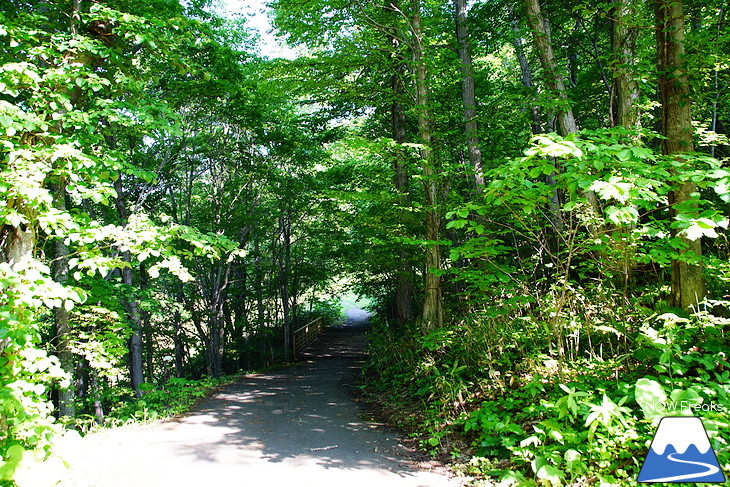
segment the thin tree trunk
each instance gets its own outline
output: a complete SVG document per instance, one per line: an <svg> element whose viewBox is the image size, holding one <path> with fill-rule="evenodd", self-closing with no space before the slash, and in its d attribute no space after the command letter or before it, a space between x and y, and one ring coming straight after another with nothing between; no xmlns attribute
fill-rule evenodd
<svg viewBox="0 0 730 487"><path fill-rule="evenodd" d="M229 281L231 267L230 263L225 264L219 263L211 270L210 288L209 292L208 305L207 363L207 372L209 376L217 378L223 376L223 359L225 348L226 335L225 324L225 313L224 309L227 297L227 289Z"/></svg>
<svg viewBox="0 0 730 487"><path fill-rule="evenodd" d="M461 63L462 91L462 99L464 107L464 118L467 149L469 161L474 173L474 179L477 190L481 191L485 183L477 119L477 104L475 92L475 84L472 54L467 22L467 5L466 0L454 0L456 31L458 53Z"/></svg>
<svg viewBox="0 0 730 487"><path fill-rule="evenodd" d="M96 370L91 367L89 371L90 375L90 388L92 392L93 400L93 404L95 420L98 425L104 425L105 421L105 417L100 392L101 391L98 374Z"/></svg>
<svg viewBox="0 0 730 487"><path fill-rule="evenodd" d="M182 321L182 317L180 311L176 310L174 314L173 323L174 321L174 333L173 337L174 349L175 376L179 378L183 376L184 358L184 344L182 338L183 334Z"/></svg>
<svg viewBox="0 0 730 487"><path fill-rule="evenodd" d="M143 394L139 386L144 383L142 327L141 312L136 298L132 297L128 299L121 298L126 308L130 325L132 330L132 334L128 342L130 375L130 379L135 395L140 399ZM126 207L121 175L115 180L115 189L117 193L115 200L115 204L121 221L126 224L128 217ZM130 251L123 251L121 254L122 261L128 264L121 269L122 282L132 290L134 289L134 284L132 270L132 257ZM110 139L110 143L113 145L114 141Z"/></svg>
<svg viewBox="0 0 730 487"><path fill-rule="evenodd" d="M520 34L518 25L516 21L512 21L512 28L515 35L512 40L521 70L521 76L523 84L529 93L533 93L535 89L533 81L532 74L525 52L524 47L525 42ZM537 105L530 106L531 116L531 130L533 135L541 133L542 129L540 110Z"/></svg>
<svg viewBox="0 0 730 487"><path fill-rule="evenodd" d="M576 47L576 43L572 42L568 44L566 53L568 69L568 81L571 87L574 88L578 85L578 69L579 62L578 53ZM576 22L574 27L572 36L575 38L580 28L580 20L576 18Z"/></svg>
<svg viewBox="0 0 730 487"><path fill-rule="evenodd" d="M564 136L578 132L578 127L570 103L566 88L553 49L549 24L543 15L540 4L540 0L525 0L528 20L530 24L535 44L546 79L546 84L558 103L556 114L560 134ZM592 191L586 191L584 195L589 206L596 216L600 214L600 208L596 194ZM596 234L597 228L590 228L591 233Z"/></svg>
<svg viewBox="0 0 730 487"><path fill-rule="evenodd" d="M74 375L76 369L75 362L75 356L71 349L70 339L71 329L69 313L63 305L53 310L55 325L55 341L56 351L61 367L71 378L71 383L68 388L59 390L59 416L74 418L76 413L75 403L76 395ZM64 285L69 279L69 250L60 237L53 240L53 258L52 273L54 281ZM65 185L59 184L51 184L48 188L52 191L54 198L54 206L61 211L66 211L65 192Z"/></svg>
<svg viewBox="0 0 730 487"><path fill-rule="evenodd" d="M443 325L443 313L442 292L440 275L441 265L441 252L439 243L441 222L438 193L438 176L434 156L432 152L432 122L429 106L429 99L427 69L423 49L423 33L421 25L420 0L414 0L412 17L413 45L413 58L416 75L416 100L420 141L422 145L420 151L424 180L426 199L426 229L428 244L426 259L425 284L425 293L423 309L423 323L424 329L433 329Z"/></svg>
<svg viewBox="0 0 730 487"><path fill-rule="evenodd" d="M292 356L291 343L291 336L290 295L289 283L290 275L291 225L290 214L288 210L285 215L280 216L280 223L282 235L283 255L281 261L281 299L283 314L283 321L282 325L283 335L283 342L286 362L290 360Z"/></svg>
<svg viewBox="0 0 730 487"><path fill-rule="evenodd" d="M140 312L142 337L143 339L143 350L145 353L145 357L146 374L150 379L154 377L154 334L150 322L150 315L147 310L141 309ZM139 288L143 291L148 288L149 275L147 273L146 267L144 262L139 262Z"/></svg>
<svg viewBox="0 0 730 487"><path fill-rule="evenodd" d="M721 93L719 79L719 69L715 69L713 76L714 94L712 104L712 118L711 129L713 132L717 132L718 116L718 110L719 100ZM715 45L717 49L721 49L720 44L721 37L726 11L725 1L723 2L718 15L718 21L716 29ZM715 157L716 149L715 145L711 145L711 156Z"/></svg>
<svg viewBox="0 0 730 487"><path fill-rule="evenodd" d="M257 319L256 321L259 326L265 322L265 310L263 294L263 279L262 260L261 256L259 235L255 233L254 240L254 268L255 270L254 287L256 299Z"/></svg>
<svg viewBox="0 0 730 487"><path fill-rule="evenodd" d="M657 67L659 78L659 88L662 110L662 134L665 138L662 142L663 154L671 156L678 156L693 151L693 136L691 104L687 70L685 64L685 20L681 0L655 0L655 9L657 28ZM702 267L678 259L672 262L672 282L669 302L671 306L687 309L693 308L706 296L706 286ZM670 218L673 220L677 213L674 208L691 200L692 194L698 190L695 183L687 181L670 194ZM683 255L702 256L701 239L691 240L680 236L673 230L674 237L679 238L684 247Z"/></svg>

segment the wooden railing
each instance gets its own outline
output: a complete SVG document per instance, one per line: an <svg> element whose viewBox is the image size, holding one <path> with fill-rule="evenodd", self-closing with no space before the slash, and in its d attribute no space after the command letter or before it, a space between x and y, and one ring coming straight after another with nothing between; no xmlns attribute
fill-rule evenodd
<svg viewBox="0 0 730 487"><path fill-rule="evenodd" d="M323 329L323 325L322 318L320 317L294 331L292 334L292 348L294 361L296 360L300 352L310 345L319 335Z"/></svg>

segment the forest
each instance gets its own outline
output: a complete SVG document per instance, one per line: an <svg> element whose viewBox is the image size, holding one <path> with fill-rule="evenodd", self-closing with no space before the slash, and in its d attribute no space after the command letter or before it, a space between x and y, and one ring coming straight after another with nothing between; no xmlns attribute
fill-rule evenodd
<svg viewBox="0 0 730 487"><path fill-rule="evenodd" d="M89 430L180 413L208 389L241 373L291 361L291 330L318 316L336 324L344 292L369 300L373 323L361 389L388 419L419 439L421 447L487 486L633 485L659 420L665 416L701 416L722 469L730 473L730 340L726 334L730 317L729 221L730 33L726 0L521 0L269 0L268 13L279 38L298 53L289 60L261 54L262 39L243 14L233 15L213 0L0 0L0 486L24 486L17 473L45 461L63 429Z"/></svg>

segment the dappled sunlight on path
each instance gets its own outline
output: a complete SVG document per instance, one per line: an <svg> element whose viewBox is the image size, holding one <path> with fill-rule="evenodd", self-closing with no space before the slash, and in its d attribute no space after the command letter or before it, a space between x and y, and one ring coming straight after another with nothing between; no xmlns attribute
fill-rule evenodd
<svg viewBox="0 0 730 487"><path fill-rule="evenodd" d="M341 328L327 331L303 356L304 361L295 366L270 373L250 375L205 400L188 416L172 421L146 426L136 426L103 432L65 445L67 456L73 467L62 486L71 487L164 486L247 485L314 487L339 486L415 486L434 487L460 484L435 472L419 471L408 458L396 435L382 425L362 419L364 411L351 397L351 381L364 357L364 322L361 315Z"/></svg>

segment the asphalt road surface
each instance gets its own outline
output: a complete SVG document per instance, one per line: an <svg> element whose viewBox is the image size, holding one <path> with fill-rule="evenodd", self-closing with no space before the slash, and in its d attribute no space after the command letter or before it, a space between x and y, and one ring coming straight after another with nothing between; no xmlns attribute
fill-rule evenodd
<svg viewBox="0 0 730 487"><path fill-rule="evenodd" d="M304 353L298 365L268 373L247 376L203 401L194 411L182 418L143 426L134 426L105 431L65 443L62 449L70 468L59 485L65 487L201 487L236 486L347 487L374 486L433 487L462 485L457 479L450 478L440 469L425 470L402 445L397 434L380 424L365 419L368 415L361 404L353 400L353 379L365 357L364 351L367 314L364 310L353 309L345 326L327 331Z"/></svg>

